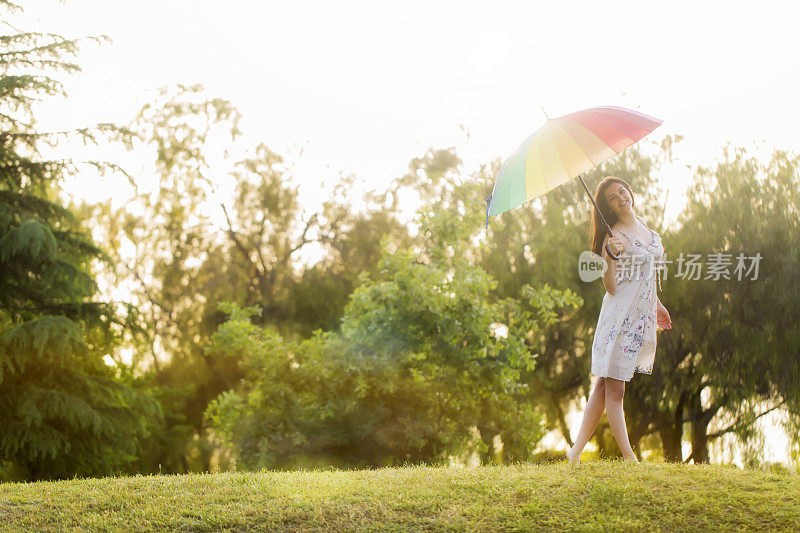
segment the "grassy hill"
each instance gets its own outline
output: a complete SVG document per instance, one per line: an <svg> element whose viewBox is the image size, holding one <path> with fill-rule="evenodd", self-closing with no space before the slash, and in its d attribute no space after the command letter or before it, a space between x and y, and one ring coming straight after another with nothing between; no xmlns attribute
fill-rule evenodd
<svg viewBox="0 0 800 533"><path fill-rule="evenodd" d="M0 529L162 530L166 528L193 531L259 529L299 531L332 530L405 531L409 530L500 531L581 529L714 531L735 529L796 531L800 525L800 475L740 469L728 466L651 463L632 464L606 460L585 462L572 467L566 464L490 466L467 469L432 467L410 467L352 471L330 470L240 473L89 479L54 482L0 484Z"/></svg>

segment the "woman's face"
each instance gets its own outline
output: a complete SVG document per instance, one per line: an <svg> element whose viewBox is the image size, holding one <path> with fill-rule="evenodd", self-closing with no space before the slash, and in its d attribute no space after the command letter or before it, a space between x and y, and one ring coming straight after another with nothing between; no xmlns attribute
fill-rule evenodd
<svg viewBox="0 0 800 533"><path fill-rule="evenodd" d="M632 211L632 198L626 187L622 184L618 182L613 182L605 188L604 193L608 205L614 213L618 215Z"/></svg>

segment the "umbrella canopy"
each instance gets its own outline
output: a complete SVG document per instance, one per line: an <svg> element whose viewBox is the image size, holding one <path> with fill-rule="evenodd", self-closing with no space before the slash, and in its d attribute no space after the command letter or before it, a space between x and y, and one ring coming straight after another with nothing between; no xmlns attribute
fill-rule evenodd
<svg viewBox="0 0 800 533"><path fill-rule="evenodd" d="M488 228L488 217L500 214L528 202L591 169L635 143L661 125L663 121L636 111L614 106L602 106L579 111L553 119L548 118L546 123L522 143L519 147L503 164L494 185L492 193L487 199L486 224Z"/></svg>

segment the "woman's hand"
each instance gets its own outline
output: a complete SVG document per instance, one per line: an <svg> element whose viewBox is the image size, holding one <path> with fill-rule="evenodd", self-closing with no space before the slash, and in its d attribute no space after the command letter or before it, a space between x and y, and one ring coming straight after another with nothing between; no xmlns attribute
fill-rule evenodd
<svg viewBox="0 0 800 533"><path fill-rule="evenodd" d="M662 329L666 330L672 328L671 318L667 310L659 300L657 310L657 325Z"/></svg>
<svg viewBox="0 0 800 533"><path fill-rule="evenodd" d="M624 243L621 236L616 236L608 238L608 244L613 254L616 256L624 250Z"/></svg>

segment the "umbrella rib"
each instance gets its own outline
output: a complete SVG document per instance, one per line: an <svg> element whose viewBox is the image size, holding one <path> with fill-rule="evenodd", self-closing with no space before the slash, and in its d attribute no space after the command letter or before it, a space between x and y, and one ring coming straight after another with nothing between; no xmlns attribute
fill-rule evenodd
<svg viewBox="0 0 800 533"><path fill-rule="evenodd" d="M553 137L551 129L548 129L548 133L550 141L554 148L554 150L557 155L557 160L563 169L568 179L564 181L574 178L570 174L568 169L565 163L561 152L558 146Z"/></svg>
<svg viewBox="0 0 800 533"><path fill-rule="evenodd" d="M608 113L618 118L623 118L626 113L637 116L642 119L652 122L655 128L664 123L662 122L664 121L632 109L627 109L616 106L601 106L594 109L601 111L605 111L612 110L618 113Z"/></svg>
<svg viewBox="0 0 800 533"><path fill-rule="evenodd" d="M542 176L542 180L544 184L545 190L547 193L551 190L548 184L547 179L547 174L544 169L543 160L542 153L543 155L542 145L542 141L545 135L549 133L549 129L545 129L540 136L536 139L537 143L537 148L539 156L538 159L538 164L539 164Z"/></svg>
<svg viewBox="0 0 800 533"><path fill-rule="evenodd" d="M513 207L524 204L528 201L526 191L526 182L525 175L530 143L539 137L535 131L526 141L521 144L517 151L512 157L515 163L511 175L516 176L519 169L519 178L521 181L521 188L523 192L522 197L522 202L516 204ZM508 199L508 204L511 209L513 200L512 193L515 191L513 182L509 184Z"/></svg>
<svg viewBox="0 0 800 533"><path fill-rule="evenodd" d="M566 128L562 127L560 123L555 122L554 125L559 128L560 131L566 135L568 139L572 142L579 152L591 163L593 163L592 159L585 153L581 147L575 140ZM567 175L573 178L570 174L565 164L565 171L567 171ZM562 162L563 164L563 157Z"/></svg>
<svg viewBox="0 0 800 533"><path fill-rule="evenodd" d="M594 158L583 149L580 143L578 143L566 127L562 123L557 123L558 127L571 139L579 151L585 156L587 160L595 166L596 166L600 163L595 162ZM572 122L571 125L577 127L582 128L589 132L589 134L593 136L601 143L613 152L615 152L613 148L608 145L603 139L595 134L588 128L580 124Z"/></svg>
<svg viewBox="0 0 800 533"><path fill-rule="evenodd" d="M512 175L515 179L518 176L517 169L521 168L522 171L519 174L519 178L523 179L523 187L524 185L524 172L525 166L524 164L527 157L527 150L524 150L522 145L516 154L514 172ZM514 188L515 183L512 181L510 184L508 194L508 205L511 206L513 202L512 194L515 189ZM522 164L520 166L520 160L522 160Z"/></svg>
<svg viewBox="0 0 800 533"><path fill-rule="evenodd" d="M507 205L510 211L511 207L511 191L513 188L513 180L516 172L519 149L512 155L512 164L510 168L510 172L508 181L507 194Z"/></svg>

